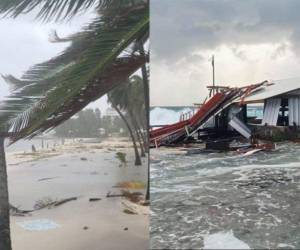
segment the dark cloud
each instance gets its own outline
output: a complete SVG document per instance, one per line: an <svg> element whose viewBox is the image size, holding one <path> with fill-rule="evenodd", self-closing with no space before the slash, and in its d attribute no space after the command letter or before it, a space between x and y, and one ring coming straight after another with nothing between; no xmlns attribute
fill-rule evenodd
<svg viewBox="0 0 300 250"><path fill-rule="evenodd" d="M221 45L226 45L232 48L245 44L248 45L255 44L272 43L277 44L289 42L293 50L296 54L300 54L300 1L296 0L192 0L151 0L151 48L154 59L171 60L177 61L180 58L191 56L197 50L201 50L214 49ZM243 59L242 51L235 50L236 55ZM283 52L284 45L278 52Z"/></svg>

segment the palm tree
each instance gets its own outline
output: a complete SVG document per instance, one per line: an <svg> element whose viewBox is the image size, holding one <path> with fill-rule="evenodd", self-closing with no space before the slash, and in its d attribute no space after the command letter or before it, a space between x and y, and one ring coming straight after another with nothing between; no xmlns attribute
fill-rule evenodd
<svg viewBox="0 0 300 250"><path fill-rule="evenodd" d="M121 118L124 122L130 134L132 140L135 156L135 165L138 166L142 165L141 159L139 154L138 149L134 135L133 131L128 121L125 116L122 112L120 108L118 107L119 105L118 103L117 105L113 98L109 96L108 99L109 102L112 106L117 112Z"/></svg>
<svg viewBox="0 0 300 250"><path fill-rule="evenodd" d="M130 80L130 88L127 89L130 91L130 97L127 102L127 106L126 109L129 115L132 124L135 130L138 139L141 146L141 152L142 156L147 150L145 134L143 133L146 129L146 114L145 99L143 94L144 90L143 82L141 77L137 75L133 75L129 80Z"/></svg>
<svg viewBox="0 0 300 250"><path fill-rule="evenodd" d="M141 70L142 68L142 74L144 86L144 96L145 100L146 120L146 129L147 137L146 135L147 141L147 145L146 147L149 151L149 133L150 129L149 125L150 123L150 103L149 96L150 98L149 87L149 81L146 66L146 64L143 64ZM150 158L148 158L148 163L147 161L148 169L148 179L146 196L146 200L150 200ZM138 45L139 45L139 50L141 54L141 55L145 55L144 46L144 44L140 41Z"/></svg>
<svg viewBox="0 0 300 250"><path fill-rule="evenodd" d="M30 138L55 127L68 119L91 102L97 99L125 81L129 76L146 63L149 55L143 55L136 50L134 44L148 33L149 27L149 13L148 1L138 0L79 0L75 1L63 0L2 0L0 4L0 14L15 17L23 13L39 8L37 17L44 20L50 20L54 18L58 20L70 18L80 12L89 8L96 7L99 16L84 28L81 32L66 38L61 38L55 33L53 34L54 42L71 42L70 46L60 55L46 62L36 65L30 69L19 79L9 75L4 76L5 81L10 84L12 91L11 98L0 103L0 182L0 250L11 250L9 231L9 208L8 201L6 167L4 151L4 138L9 137L12 142L25 138Z"/></svg>
<svg viewBox="0 0 300 250"><path fill-rule="evenodd" d="M129 79L124 84L119 86L108 93L108 98L109 102L118 113L124 122L131 136L134 148L136 162L137 162L141 165L140 155L139 155L136 141L138 141L142 150L144 146L140 140L139 126L137 122L136 117L141 114L141 109L144 109L144 101L141 89L142 85L136 80L137 76L134 76ZM122 112L127 112L128 118L122 113ZM134 133L136 136L135 138Z"/></svg>
<svg viewBox="0 0 300 250"><path fill-rule="evenodd" d="M145 135L141 134L141 129L147 132L147 115L145 106L146 98L142 93L144 92L145 84L141 77L135 75L130 77L126 83L119 86L110 92L108 94L108 100L116 110L123 120L127 127L131 135L134 146L135 153L136 157L139 157L137 148L132 130L136 131L138 141L140 137L143 138L143 143L140 142L141 148L145 146L146 142ZM148 161L147 167L148 171L148 182L146 194L146 200L150 199L150 173L149 156ZM129 119L128 119L122 114L122 110L129 114L128 115Z"/></svg>
<svg viewBox="0 0 300 250"><path fill-rule="evenodd" d="M11 250L10 229L9 205L8 198L8 194L7 175L6 164L4 146L4 138L0 136L0 249L7 250Z"/></svg>

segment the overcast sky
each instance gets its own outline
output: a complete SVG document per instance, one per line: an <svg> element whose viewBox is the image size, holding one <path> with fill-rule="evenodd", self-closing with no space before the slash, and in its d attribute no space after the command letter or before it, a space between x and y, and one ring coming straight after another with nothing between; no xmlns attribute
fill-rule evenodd
<svg viewBox="0 0 300 250"><path fill-rule="evenodd" d="M203 100L207 94L206 85L211 84L212 78L211 55L215 54L216 84L236 85L256 83L269 79L281 79L300 76L300 1L296 0L212 0L151 0L151 24L150 28L151 42L151 105L190 105Z"/></svg>
<svg viewBox="0 0 300 250"><path fill-rule="evenodd" d="M69 44L63 43L49 43L49 35L52 30L56 30L59 36L63 37L80 30L82 26L95 16L93 12L89 11L88 13L76 16L70 22L66 22L54 23L56 22L45 23L35 20L35 16L34 13L23 15L15 19L5 18L0 19L0 30L1 34L0 53L0 74L11 74L18 77L21 77L23 72L35 64L48 60L57 55ZM0 78L0 99L2 99L9 94L8 88L2 78ZM105 97L88 107L99 107L103 110L105 110L107 106Z"/></svg>

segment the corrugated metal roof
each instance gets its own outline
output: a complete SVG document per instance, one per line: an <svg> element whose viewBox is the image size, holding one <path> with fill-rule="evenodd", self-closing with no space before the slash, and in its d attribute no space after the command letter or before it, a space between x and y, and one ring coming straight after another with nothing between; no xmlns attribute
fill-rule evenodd
<svg viewBox="0 0 300 250"><path fill-rule="evenodd" d="M256 91L251 94L245 98L244 102L256 102L276 96L287 93L288 92L293 91L297 89L300 89L300 77L296 78L294 78L279 80L269 80L270 83L274 83L273 85L265 86L261 87Z"/></svg>

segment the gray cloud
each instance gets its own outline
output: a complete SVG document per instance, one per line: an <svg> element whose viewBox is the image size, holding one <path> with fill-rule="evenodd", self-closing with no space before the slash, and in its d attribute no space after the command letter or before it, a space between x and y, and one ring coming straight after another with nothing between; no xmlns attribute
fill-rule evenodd
<svg viewBox="0 0 300 250"><path fill-rule="evenodd" d="M44 23L35 20L35 13L30 12L29 14L23 15L15 19L9 18L1 18L0 21L1 41L0 52L0 74L11 74L20 77L24 71L28 70L30 66L47 60L57 55L68 45L67 43L61 44L49 42L49 35L51 30L56 29L59 35L64 36L74 33L80 30L82 26L88 22L94 15L90 12L80 16L75 17L69 22L64 22L56 23L52 22L48 23ZM1 86L0 91L0 98L8 94L8 89L1 77L0 78L0 82Z"/></svg>
<svg viewBox="0 0 300 250"><path fill-rule="evenodd" d="M283 43L290 42L292 49L296 54L300 54L300 17L299 13L300 5L300 1L296 0L214 0L151 0L151 47L154 59L172 61L184 57L189 56L196 50L216 49L217 47L225 44L233 48L240 45L246 45L268 43ZM244 57L241 53L238 56Z"/></svg>
<svg viewBox="0 0 300 250"><path fill-rule="evenodd" d="M32 12L22 15L15 19L9 18L0 18L1 45L0 48L0 74L10 74L19 77L33 65L47 60L59 54L69 43L51 43L49 40L49 35L52 30L57 30L59 36L63 37L78 31L93 18L95 17L95 13L91 10L89 12L76 16L69 22L66 21L57 23L55 22L45 23L35 20L36 13ZM107 106L106 96L89 105L90 108L100 107L104 113ZM0 76L0 101L9 94L9 88Z"/></svg>

